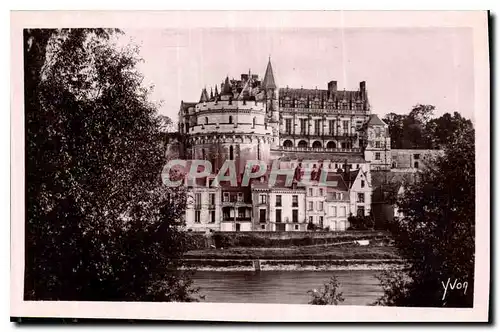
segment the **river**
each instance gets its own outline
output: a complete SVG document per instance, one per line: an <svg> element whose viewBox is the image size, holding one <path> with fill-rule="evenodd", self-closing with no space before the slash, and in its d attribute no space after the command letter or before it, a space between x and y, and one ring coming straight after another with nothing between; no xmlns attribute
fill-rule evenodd
<svg viewBox="0 0 500 332"><path fill-rule="evenodd" d="M331 276L336 275L345 299L342 305L367 305L378 299L382 294L382 290L375 275L381 271L357 270L332 271L267 271L255 272L245 271L227 272L197 271L193 278L195 286L200 287L200 294L205 295L205 302L242 303L269 303L292 304L306 304L310 298L306 291L314 288L319 289L327 282Z"/></svg>

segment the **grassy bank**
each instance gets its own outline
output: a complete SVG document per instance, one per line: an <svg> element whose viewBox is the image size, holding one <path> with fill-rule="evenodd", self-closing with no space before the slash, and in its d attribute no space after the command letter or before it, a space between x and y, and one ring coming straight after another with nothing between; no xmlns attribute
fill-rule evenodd
<svg viewBox="0 0 500 332"><path fill-rule="evenodd" d="M250 259L289 260L350 260L354 259L358 260L363 259L377 260L384 259L399 259L395 248L387 246L363 246L345 245L341 246L329 245L322 245L320 246L298 246L283 248L262 248L238 247L223 249L202 249L189 251L184 257L188 259L226 259L239 260Z"/></svg>
<svg viewBox="0 0 500 332"><path fill-rule="evenodd" d="M389 233L381 231L356 231L334 232L323 232L320 231L316 232L216 232L208 236L204 234L196 233L187 233L191 250L202 249L212 246L218 248L238 248L242 247L247 248L287 248L297 246L324 245L344 243L360 240L369 240L373 243L380 243L386 245L391 242Z"/></svg>

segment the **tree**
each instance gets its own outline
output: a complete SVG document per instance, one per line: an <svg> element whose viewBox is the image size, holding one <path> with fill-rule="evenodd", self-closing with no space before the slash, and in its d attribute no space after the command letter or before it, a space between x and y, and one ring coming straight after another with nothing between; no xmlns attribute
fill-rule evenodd
<svg viewBox="0 0 500 332"><path fill-rule="evenodd" d="M164 161L164 137L161 131L162 119L158 117L156 106L148 101L149 90L141 85L142 78L135 68L139 60L137 48L132 46L118 47L117 31L98 29L75 29L49 30L29 29L24 31L26 158L26 201L25 300L178 301L197 301L196 293L188 274L181 271L182 257L187 240L179 229L185 202L184 190L162 186L160 174Z"/></svg>
<svg viewBox="0 0 500 332"><path fill-rule="evenodd" d="M472 128L473 126L471 121L461 116L458 112L454 112L453 117L450 113L446 113L442 116L438 118L431 120L427 122L425 130L429 138L429 143L430 147L435 148L440 148L446 145L449 140L453 137L454 133L461 131L467 128Z"/></svg>
<svg viewBox="0 0 500 332"><path fill-rule="evenodd" d="M317 305L337 305L345 300L343 297L343 293L339 292L340 284L335 276L332 276L328 283L324 284L322 289L319 291L315 289L311 290L310 289L307 293L312 297L308 304Z"/></svg>
<svg viewBox="0 0 500 332"><path fill-rule="evenodd" d="M388 125L391 138L391 147L397 149L406 149L429 148L428 138L426 131L426 126L432 116L435 109L433 105L416 104L412 109L408 115L401 115L393 113L389 113L383 119Z"/></svg>
<svg viewBox="0 0 500 332"><path fill-rule="evenodd" d="M475 158L474 129L467 125L452 133L449 141L444 148L444 154L436 158L434 162L419 174L419 180L405 188L405 192L398 202L399 211L405 216L391 224L396 247L407 263L403 270L391 272L381 277L385 295L377 302L383 305L434 307L469 307L473 306L475 214ZM444 287L448 279L462 283L467 282L469 286L467 290L450 290L444 295Z"/></svg>

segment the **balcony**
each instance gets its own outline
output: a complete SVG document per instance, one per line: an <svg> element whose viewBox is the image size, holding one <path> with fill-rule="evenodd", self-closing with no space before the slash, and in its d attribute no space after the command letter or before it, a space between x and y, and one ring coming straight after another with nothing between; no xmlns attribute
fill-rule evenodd
<svg viewBox="0 0 500 332"><path fill-rule="evenodd" d="M281 147L279 148L283 151L296 152L322 152L326 153L337 152L350 152L348 153L357 152L361 152L361 149L357 148L349 148L351 149L345 148L322 148L302 147Z"/></svg>
<svg viewBox="0 0 500 332"><path fill-rule="evenodd" d="M252 221L251 217L240 217L242 218L226 217L227 216L223 217L223 221L221 222L250 222Z"/></svg>

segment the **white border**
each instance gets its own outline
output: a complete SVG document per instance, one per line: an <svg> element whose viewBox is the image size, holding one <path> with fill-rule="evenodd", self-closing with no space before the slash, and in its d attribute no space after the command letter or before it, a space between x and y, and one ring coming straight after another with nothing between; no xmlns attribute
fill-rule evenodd
<svg viewBox="0 0 500 332"><path fill-rule="evenodd" d="M40 317L51 317L152 319L200 320L324 322L329 321L458 321L486 321L488 316L489 274L489 230L490 212L489 179L480 175L489 173L489 123L489 70L487 24L487 12L435 12L429 11L407 12L355 12L351 11L323 12L318 11L296 12L229 12L178 12L168 11L160 12L89 11L85 12L12 12L11 18L11 219L11 316ZM476 149L476 183L477 187L476 208L476 285L473 309L439 309L342 306L324 306L261 304L160 303L54 302L27 302L22 300L24 259L24 156L22 42L22 27L107 27L130 28L197 28L201 27L248 28L257 26L264 28L278 27L299 28L372 27L472 27L474 36Z"/></svg>

